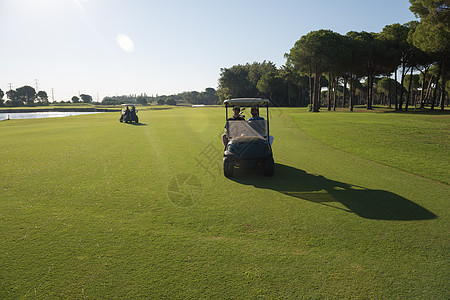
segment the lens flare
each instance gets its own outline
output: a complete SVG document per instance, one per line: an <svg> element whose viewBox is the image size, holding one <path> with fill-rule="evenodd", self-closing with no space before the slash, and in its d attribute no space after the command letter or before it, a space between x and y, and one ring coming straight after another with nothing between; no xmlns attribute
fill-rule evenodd
<svg viewBox="0 0 450 300"><path fill-rule="evenodd" d="M121 48L126 52L131 53L135 50L135 46L133 42L127 35L123 34L118 34L117 37L117 42L120 47Z"/></svg>

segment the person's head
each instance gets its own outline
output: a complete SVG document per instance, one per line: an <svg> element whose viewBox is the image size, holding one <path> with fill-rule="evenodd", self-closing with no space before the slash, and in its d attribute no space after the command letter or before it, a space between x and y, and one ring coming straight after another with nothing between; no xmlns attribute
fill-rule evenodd
<svg viewBox="0 0 450 300"><path fill-rule="evenodd" d="M259 111L258 107L254 106L251 108L251 114L253 118L254 116L254 118L259 116Z"/></svg>
<svg viewBox="0 0 450 300"><path fill-rule="evenodd" d="M234 106L233 109L233 115L234 117L238 117L240 113L240 108L236 106Z"/></svg>

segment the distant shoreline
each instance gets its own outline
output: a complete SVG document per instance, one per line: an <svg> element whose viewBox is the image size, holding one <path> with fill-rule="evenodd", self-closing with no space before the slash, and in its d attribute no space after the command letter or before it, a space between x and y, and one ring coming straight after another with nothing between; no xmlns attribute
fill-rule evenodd
<svg viewBox="0 0 450 300"><path fill-rule="evenodd" d="M0 113L24 113L45 112L107 112L120 111L120 109L112 109L90 108L79 108L69 107L65 108L60 107L56 108L13 108L3 109L5 108L0 109Z"/></svg>

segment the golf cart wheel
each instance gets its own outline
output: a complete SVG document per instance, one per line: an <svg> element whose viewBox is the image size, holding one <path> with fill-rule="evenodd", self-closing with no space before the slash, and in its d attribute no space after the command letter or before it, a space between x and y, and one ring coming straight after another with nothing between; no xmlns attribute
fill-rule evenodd
<svg viewBox="0 0 450 300"><path fill-rule="evenodd" d="M273 157L272 157L265 159L264 168L264 175L270 177L272 177L274 173L274 161Z"/></svg>
<svg viewBox="0 0 450 300"><path fill-rule="evenodd" d="M234 172L234 165L229 159L225 157L223 160L223 166L224 176L228 178L233 176Z"/></svg>

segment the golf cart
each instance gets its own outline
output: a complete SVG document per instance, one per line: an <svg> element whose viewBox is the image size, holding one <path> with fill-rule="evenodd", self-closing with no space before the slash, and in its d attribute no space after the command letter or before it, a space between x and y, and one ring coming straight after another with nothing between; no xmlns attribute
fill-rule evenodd
<svg viewBox="0 0 450 300"><path fill-rule="evenodd" d="M244 169L251 168L263 168L265 176L273 176L274 170L274 162L269 133L269 112L268 108L270 101L266 99L256 98L238 98L224 101L226 112L226 133L227 143L224 150L223 167L225 177L232 177L234 173L234 168L237 167ZM242 120L233 120L228 118L228 107L235 107L244 108L251 107L255 108L266 107L266 119L248 121Z"/></svg>
<svg viewBox="0 0 450 300"><path fill-rule="evenodd" d="M139 123L139 120L137 115L137 111L134 104L122 104L121 107L122 107L121 112L121 116L119 120L121 122L129 123L134 122Z"/></svg>

